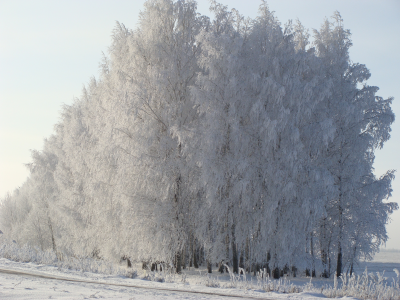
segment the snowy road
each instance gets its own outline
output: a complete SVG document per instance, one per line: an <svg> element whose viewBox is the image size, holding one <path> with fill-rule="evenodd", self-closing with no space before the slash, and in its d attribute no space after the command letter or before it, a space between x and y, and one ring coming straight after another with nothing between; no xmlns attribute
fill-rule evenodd
<svg viewBox="0 0 400 300"><path fill-rule="evenodd" d="M63 277L52 275L38 274L5 269L0 269L0 276L1 280L0 287L0 299L61 299L87 299L91 298L124 299L218 299L275 299L270 297L259 297L249 296L245 297L237 295L229 295L218 293L212 293L204 291L188 291L168 288L150 287L98 281L77 279Z"/></svg>
<svg viewBox="0 0 400 300"><path fill-rule="evenodd" d="M192 274L188 276L186 280L179 276L173 278L171 282L159 282L144 280L139 277L133 279L122 276L78 271L59 267L52 265L45 265L17 262L0 257L0 299L122 299L143 300L152 299L184 299L193 300L202 299L206 300L227 299L274 299L279 300L320 299L325 297L320 293L300 293L296 294L268 293L261 290L245 290L241 288L215 288L206 286L204 280L205 276ZM367 266L369 272L377 273L386 270L385 276L389 277L387 282L391 282L397 277L393 269L400 269L400 252L380 252L373 262L361 263L356 269L357 274L362 274ZM291 280L295 285L303 286L308 282L308 278L296 278ZM314 286L319 287L329 283L329 281L320 279L313 279ZM356 298L344 297L348 300ZM224 278L219 279L224 283Z"/></svg>
<svg viewBox="0 0 400 300"><path fill-rule="evenodd" d="M0 299L116 299L146 300L155 299L162 299L169 300L176 299L197 300L201 299L205 300L254 299L274 299L281 300L288 299L292 300L305 299L320 299L322 295L309 293L291 294L267 293L260 291L245 291L236 289L218 288L212 288L200 285L192 284L161 283L115 276L110 276L99 274L56 269L57 267L14 262L1 258L0 263Z"/></svg>

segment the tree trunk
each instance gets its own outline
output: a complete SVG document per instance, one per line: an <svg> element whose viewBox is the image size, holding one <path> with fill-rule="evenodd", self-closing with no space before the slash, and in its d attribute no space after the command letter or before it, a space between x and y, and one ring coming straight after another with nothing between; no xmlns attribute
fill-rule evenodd
<svg viewBox="0 0 400 300"><path fill-rule="evenodd" d="M175 258L175 262L176 272L177 274L181 274L181 272L182 260L180 251L179 250L176 254Z"/></svg>
<svg viewBox="0 0 400 300"><path fill-rule="evenodd" d="M357 247L355 245L352 258L351 263L350 272L350 276L352 276L353 270L354 261L356 253L356 251Z"/></svg>
<svg viewBox="0 0 400 300"><path fill-rule="evenodd" d="M340 201L339 203L339 229L338 248L337 261L336 276L339 277L342 273L342 249L341 245L342 237L342 209Z"/></svg>
<svg viewBox="0 0 400 300"><path fill-rule="evenodd" d="M222 260L220 263L219 261L218 270L220 273L224 273L225 266L224 265Z"/></svg>
<svg viewBox="0 0 400 300"><path fill-rule="evenodd" d="M342 249L340 243L340 242L339 240L338 249L337 263L336 276L339 277L342 273Z"/></svg>
<svg viewBox="0 0 400 300"><path fill-rule="evenodd" d="M207 258L207 269L208 273L212 273L212 264L209 258Z"/></svg>
<svg viewBox="0 0 400 300"><path fill-rule="evenodd" d="M297 275L297 268L294 266L293 265L291 269L292 275L292 277L296 277Z"/></svg>
<svg viewBox="0 0 400 300"><path fill-rule="evenodd" d="M244 258L243 251L240 251L239 266L240 268L244 269Z"/></svg>
<svg viewBox="0 0 400 300"><path fill-rule="evenodd" d="M343 195L342 190L342 183L341 176L338 176L339 188L338 209L339 213L338 220L339 233L338 238L338 247L337 262L336 275L337 277L341 276L342 272L342 249L341 245L343 230L343 214L342 199ZM340 167L342 162L340 159L339 162ZM343 147L339 148L342 149L342 148Z"/></svg>
<svg viewBox="0 0 400 300"><path fill-rule="evenodd" d="M329 247L327 247L327 243L326 226L326 219L325 217L322 221L321 228L321 236L320 245L321 259L323 270L321 276L325 278L329 278L328 256L329 251Z"/></svg>
<svg viewBox="0 0 400 300"><path fill-rule="evenodd" d="M199 255L198 256L198 263L199 265L203 265L205 257L204 248L205 247L200 247L198 251Z"/></svg>
<svg viewBox="0 0 400 300"><path fill-rule="evenodd" d="M312 259L312 272L311 276L314 277L316 277L315 266L315 260L314 253L313 249L314 251L313 239L313 235L311 232L310 237L310 251Z"/></svg>
<svg viewBox="0 0 400 300"><path fill-rule="evenodd" d="M274 271L273 269L273 278L275 279L279 279L280 277L280 271L278 267L275 267Z"/></svg>
<svg viewBox="0 0 400 300"><path fill-rule="evenodd" d="M239 269L238 268L238 259L237 246L235 240L235 225L233 224L231 229L232 231L232 238L231 242L232 254L232 260L233 272L237 274Z"/></svg>
<svg viewBox="0 0 400 300"><path fill-rule="evenodd" d="M260 266L257 262L256 264L253 264L253 272L254 276L256 276L258 271L260 270Z"/></svg>
<svg viewBox="0 0 400 300"><path fill-rule="evenodd" d="M245 256L245 261L244 265L246 266L246 272L249 273L251 272L251 268L250 255L249 256L250 251L249 238L246 239Z"/></svg>
<svg viewBox="0 0 400 300"><path fill-rule="evenodd" d="M231 245L232 249L232 258L233 272L237 274L239 269L238 260L238 258L237 247L233 240Z"/></svg>
<svg viewBox="0 0 400 300"><path fill-rule="evenodd" d="M194 268L199 268L198 261L198 251L200 251L196 248L195 239L193 242L193 264Z"/></svg>
<svg viewBox="0 0 400 300"><path fill-rule="evenodd" d="M186 246L182 251L182 268L185 269L186 269Z"/></svg>
<svg viewBox="0 0 400 300"><path fill-rule="evenodd" d="M50 217L48 217L48 225L50 230L52 243L52 247L54 252L55 253L58 260L60 259L58 254L55 240L53 230L52 223Z"/></svg>
<svg viewBox="0 0 400 300"><path fill-rule="evenodd" d="M194 252L193 241L194 243L193 239L194 239L192 234L190 234L189 243L189 270L192 266L193 267Z"/></svg>

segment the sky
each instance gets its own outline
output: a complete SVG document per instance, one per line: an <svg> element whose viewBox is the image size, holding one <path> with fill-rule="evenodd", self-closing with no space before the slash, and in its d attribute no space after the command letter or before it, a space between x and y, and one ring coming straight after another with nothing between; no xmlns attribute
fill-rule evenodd
<svg viewBox="0 0 400 300"><path fill-rule="evenodd" d="M117 21L132 29L137 26L139 14L145 0L0 0L0 198L22 185L29 174L24 164L30 162L30 149L42 149L43 139L52 135L54 126L58 121L60 109L63 104L71 104L74 98L80 97L82 88L93 76L97 77L103 51L106 55L111 41L111 33ZM294 20L299 19L307 29L318 29L326 17L331 17L336 9L341 13L345 27L351 30L353 43L350 53L351 61L366 64L372 75L367 84L380 87L378 95L385 98L393 96L395 99L391 108L400 119L400 51L400 0L301 0L268 0L268 5L283 25L290 19ZM392 126L392 136L382 150L377 151L374 167L378 177L390 169L400 170L400 121L396 121ZM219 2L237 9L242 15L254 18L257 13L261 0L220 0ZM392 221L387 227L389 238L385 248L392 249L400 249L400 210L392 214ZM390 201L395 201L400 204L400 178L393 180L393 195ZM198 12L210 16L208 0L198 0Z"/></svg>

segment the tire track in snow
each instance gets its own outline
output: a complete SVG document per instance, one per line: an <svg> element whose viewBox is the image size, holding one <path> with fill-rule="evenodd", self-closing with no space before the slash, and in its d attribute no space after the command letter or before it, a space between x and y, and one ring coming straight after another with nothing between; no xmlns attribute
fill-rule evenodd
<svg viewBox="0 0 400 300"><path fill-rule="evenodd" d="M228 297L246 299L269 300L273 300L276 298L266 297L259 297L247 295L235 295L220 293L216 293L204 291L187 290L179 289L168 288L152 287L148 287L137 285L128 284L112 283L101 281L87 280L83 280L58 276L52 275L41 274L5 269L0 268L0 273L15 275L21 275L40 278L72 282L83 283L96 284L113 286L133 288L148 290L167 291L174 292L209 295L213 296Z"/></svg>

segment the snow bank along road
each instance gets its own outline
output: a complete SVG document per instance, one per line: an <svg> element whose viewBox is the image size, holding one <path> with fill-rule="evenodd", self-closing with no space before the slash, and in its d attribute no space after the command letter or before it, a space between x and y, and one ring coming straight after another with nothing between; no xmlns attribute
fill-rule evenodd
<svg viewBox="0 0 400 300"><path fill-rule="evenodd" d="M246 293L242 291L234 289L216 289L199 286L192 288L181 284L179 289L177 284L148 282L142 280L115 278L108 280L92 280L83 278L75 277L60 276L55 274L49 274L28 270L20 270L0 268L0 299L91 299L95 298L112 299L129 299L133 300L144 299L222 299L312 299L320 298L323 295L317 294L304 293L298 294L288 294L266 293L250 291ZM122 280L131 282L135 281L139 284L129 283L121 283Z"/></svg>

